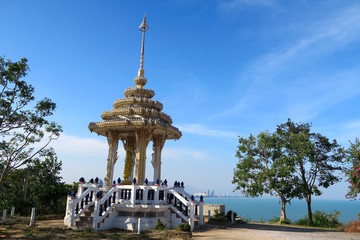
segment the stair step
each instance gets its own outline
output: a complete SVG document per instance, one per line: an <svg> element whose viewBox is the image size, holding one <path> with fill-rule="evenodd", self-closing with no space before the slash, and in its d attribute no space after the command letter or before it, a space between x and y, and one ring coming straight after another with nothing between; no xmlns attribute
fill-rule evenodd
<svg viewBox="0 0 360 240"><path fill-rule="evenodd" d="M80 216L79 219L80 221L85 222L91 221L92 222L93 221L93 217L91 216Z"/></svg>
<svg viewBox="0 0 360 240"><path fill-rule="evenodd" d="M76 227L92 227L92 224L94 223L90 222L76 221L75 224Z"/></svg>
<svg viewBox="0 0 360 240"><path fill-rule="evenodd" d="M91 217L93 217L93 212L86 211L85 213L84 211L84 216Z"/></svg>

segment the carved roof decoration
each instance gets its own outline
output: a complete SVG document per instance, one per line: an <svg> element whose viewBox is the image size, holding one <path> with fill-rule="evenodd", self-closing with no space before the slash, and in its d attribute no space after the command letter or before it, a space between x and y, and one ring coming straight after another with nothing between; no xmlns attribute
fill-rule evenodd
<svg viewBox="0 0 360 240"><path fill-rule="evenodd" d="M140 68L138 72L138 76L133 80L136 86L127 88L124 93L125 98L121 98L114 101L112 110L102 112L102 121L98 122L91 122L88 127L91 132L95 132L100 135L107 136L109 131L116 131L122 136L134 135L136 129L143 128L147 128L152 132L153 136L158 135L163 135L167 139L179 139L182 135L178 128L172 126L172 120L170 116L162 112L163 104L157 101L151 99L155 96L155 92L151 89L143 88L147 82L147 80L144 76L143 62L144 56L144 39L145 33L148 29L148 26L144 17L145 22L140 26L140 30L143 31L143 38L141 55Z"/></svg>

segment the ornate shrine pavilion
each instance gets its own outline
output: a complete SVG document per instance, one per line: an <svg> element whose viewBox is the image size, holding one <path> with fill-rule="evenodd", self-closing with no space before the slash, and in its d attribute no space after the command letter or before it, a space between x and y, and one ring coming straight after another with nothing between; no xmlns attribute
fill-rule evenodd
<svg viewBox="0 0 360 240"><path fill-rule="evenodd" d="M184 190L183 184L175 183L173 188L168 188L166 180L161 180L161 153L166 140L171 139L178 140L182 135L178 128L174 127L170 116L162 112L163 107L162 103L152 99L156 93L151 89L144 88L147 82L144 73L144 54L145 34L149 29L145 15L139 29L142 33L142 41L140 67L138 74L134 79L135 87L128 87L124 93L125 98L121 98L115 101L111 110L102 112L102 122L90 122L89 130L107 138L109 147L107 163L107 169L104 188L99 187L98 179L92 180L88 183L81 177L78 192L68 196L67 206L64 224L70 227L91 227L95 229L107 229L116 228L128 230L144 230L154 228L157 223L158 219L169 228L176 227L183 222L188 222L193 229L195 220L203 224L203 201L198 202ZM116 183L113 174L118 157L119 140L123 143L124 151L126 152L123 176L123 181L119 178ZM153 182L149 182L145 177L146 157L146 149L151 140L153 144L152 165L154 169Z"/></svg>

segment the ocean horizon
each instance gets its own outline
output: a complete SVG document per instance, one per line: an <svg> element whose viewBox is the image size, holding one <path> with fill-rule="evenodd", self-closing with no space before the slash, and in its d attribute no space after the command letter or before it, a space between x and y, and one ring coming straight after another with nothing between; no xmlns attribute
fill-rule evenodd
<svg viewBox="0 0 360 240"><path fill-rule="evenodd" d="M226 212L230 210L234 211L243 218L258 221L267 221L275 217L280 217L281 201L277 198L272 198L260 197L256 198L238 197L205 197L204 200L205 204L224 204ZM358 213L360 213L360 201L356 200L338 200L316 199L312 199L312 210L313 214L316 210L325 211L328 213L332 212L336 210L340 211L339 221L343 223L349 223L347 222L358 220ZM288 203L286 206L286 215L289 220L294 221L307 216L307 205L305 199L300 200L298 199L293 199L290 206ZM208 213L204 213L205 216Z"/></svg>

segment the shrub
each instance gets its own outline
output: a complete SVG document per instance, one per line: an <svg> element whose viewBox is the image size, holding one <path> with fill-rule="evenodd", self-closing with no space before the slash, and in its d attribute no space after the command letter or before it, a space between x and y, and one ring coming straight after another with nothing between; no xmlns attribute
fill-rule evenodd
<svg viewBox="0 0 360 240"><path fill-rule="evenodd" d="M189 223L183 223L179 225L179 229L182 231L189 232L191 231L191 227L190 227Z"/></svg>
<svg viewBox="0 0 360 240"><path fill-rule="evenodd" d="M328 228L337 228L342 226L338 219L341 213L337 210L332 211L334 212L327 213L324 211L318 211L318 210L313 213L313 226L317 227ZM305 217L298 220L294 222L295 225L308 226L309 224L309 220L308 216L305 216Z"/></svg>
<svg viewBox="0 0 360 240"><path fill-rule="evenodd" d="M237 213L232 211L233 210L229 210L225 216L228 220L231 220L231 215L234 214L234 221L237 216Z"/></svg>
<svg viewBox="0 0 360 240"><path fill-rule="evenodd" d="M220 211L217 209L215 209L214 212L214 218L220 220L224 220L225 218L225 213L221 211Z"/></svg>
<svg viewBox="0 0 360 240"><path fill-rule="evenodd" d="M268 220L268 223L275 224L291 224L291 220L286 218L285 220L280 220L280 218L278 217L273 217L272 219Z"/></svg>
<svg viewBox="0 0 360 240"><path fill-rule="evenodd" d="M286 219L279 221L280 224L291 224L291 220L286 218Z"/></svg>
<svg viewBox="0 0 360 240"><path fill-rule="evenodd" d="M157 230L166 230L166 225L162 223L160 219L157 219L157 224L154 229Z"/></svg>
<svg viewBox="0 0 360 240"><path fill-rule="evenodd" d="M346 232L355 232L360 233L360 220L356 221L354 221L347 224L344 230Z"/></svg>
<svg viewBox="0 0 360 240"><path fill-rule="evenodd" d="M272 219L268 220L268 223L274 224L279 223L280 219L279 217L273 217Z"/></svg>

